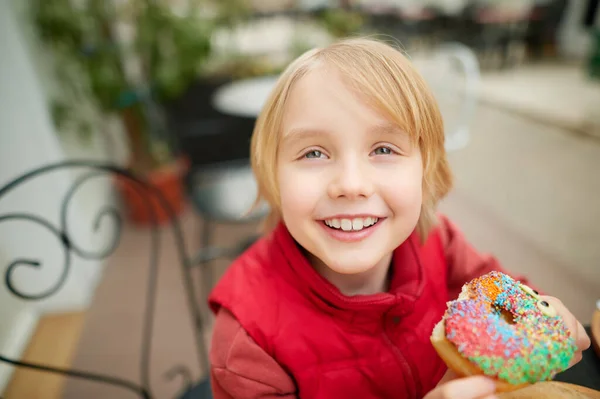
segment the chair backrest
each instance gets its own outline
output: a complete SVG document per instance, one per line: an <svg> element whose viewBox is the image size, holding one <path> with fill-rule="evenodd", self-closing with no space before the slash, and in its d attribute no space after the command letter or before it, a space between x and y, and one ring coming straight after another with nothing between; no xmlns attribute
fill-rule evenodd
<svg viewBox="0 0 600 399"><path fill-rule="evenodd" d="M423 57L416 57L413 61L430 86L439 104L444 119L446 139L445 145L447 151L454 151L462 148L468 144L470 136L469 126L475 114L478 101L478 95L480 80L480 69L476 55L469 47L457 42L449 42L441 45L430 54Z"/></svg>
<svg viewBox="0 0 600 399"><path fill-rule="evenodd" d="M141 383L133 382L118 377L75 370L58 368L9 358L0 354L0 361L18 367L28 368L118 386L136 393L141 398L149 399L154 397L150 385L150 363L149 358L153 332L153 325L157 288L158 249L161 243L156 221L155 209L149 199L156 199L162 208L171 216L170 225L174 239L187 297L189 314L194 327L195 344L199 362L203 370L208 370L208 359L202 334L203 326L200 310L190 272L190 258L187 253L181 226L169 204L157 189L130 172L112 165L85 161L68 161L46 165L35 169L15 178L0 188L0 202L7 195L33 180L38 179L59 170L75 170L84 172L64 195L61 208L56 210L60 216L58 226L38 215L20 212L0 213L0 223L8 221L15 222L31 223L54 233L59 239L65 253L65 262L60 273L51 287L39 293L26 292L16 284L15 274L19 269L35 267L44 268L44 260L23 258L15 259L5 269L3 280L9 292L24 301L39 301L52 296L59 292L68 278L72 256L77 256L88 259L105 259L117 248L120 237L121 223L120 211L112 207L106 207L100 210L95 220L97 228L101 219L112 219L116 228L114 237L104 249L95 252L85 251L78 245L78 239L69 232L67 216L72 197L86 181L104 174L126 181L136 189L153 215L154 222L149 231L151 236L149 270L147 284L147 299L143 313L143 330L141 336L142 349L141 354L140 369ZM190 375L183 366L175 366L170 374ZM189 378L184 391L192 389Z"/></svg>
<svg viewBox="0 0 600 399"><path fill-rule="evenodd" d="M504 0L501 2L494 0L476 0L474 2L476 6L483 7L492 7L503 11L524 14L528 13L539 0Z"/></svg>

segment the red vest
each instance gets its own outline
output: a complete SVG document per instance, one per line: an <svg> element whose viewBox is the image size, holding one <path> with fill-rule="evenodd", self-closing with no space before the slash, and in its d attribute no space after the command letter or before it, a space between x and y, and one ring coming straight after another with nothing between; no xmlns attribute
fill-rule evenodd
<svg viewBox="0 0 600 399"><path fill-rule="evenodd" d="M447 270L441 239L435 230L423 246L415 233L393 252L390 292L364 296L346 297L312 268L285 227L281 223L272 234L260 240L232 264L209 298L210 307L216 313L221 306L229 309L254 341L283 367L295 381L301 399L374 398L421 398L436 385L446 371L446 367L435 352L429 340L433 328L443 315L448 297L446 279Z"/></svg>

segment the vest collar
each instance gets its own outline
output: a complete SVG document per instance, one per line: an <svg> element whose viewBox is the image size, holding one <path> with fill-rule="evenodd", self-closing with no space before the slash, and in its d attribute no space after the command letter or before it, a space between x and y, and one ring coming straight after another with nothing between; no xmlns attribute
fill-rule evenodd
<svg viewBox="0 0 600 399"><path fill-rule="evenodd" d="M303 292L311 301L323 311L356 324L380 319L385 315L400 316L412 312L415 302L422 293L424 285L424 274L419 253L419 240L416 231L402 244L394 251L392 259L390 288L388 292L369 295L346 296L336 287L323 277L312 267L283 223L280 222L273 233L272 239L276 241L275 247L279 249L285 260L285 265L276 265L283 269L293 285Z"/></svg>

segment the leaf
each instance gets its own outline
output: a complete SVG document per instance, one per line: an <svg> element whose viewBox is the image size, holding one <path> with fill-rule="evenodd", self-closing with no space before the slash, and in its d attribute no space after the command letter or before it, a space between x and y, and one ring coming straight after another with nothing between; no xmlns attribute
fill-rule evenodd
<svg viewBox="0 0 600 399"><path fill-rule="evenodd" d="M61 101L55 100L50 104L50 110L54 124L59 130L63 128L66 123L68 119L69 108L67 104Z"/></svg>
<svg viewBox="0 0 600 399"><path fill-rule="evenodd" d="M92 141L93 133L93 129L92 125L88 121L80 120L78 126L78 128L77 133L81 141L85 143L86 144L90 144Z"/></svg>

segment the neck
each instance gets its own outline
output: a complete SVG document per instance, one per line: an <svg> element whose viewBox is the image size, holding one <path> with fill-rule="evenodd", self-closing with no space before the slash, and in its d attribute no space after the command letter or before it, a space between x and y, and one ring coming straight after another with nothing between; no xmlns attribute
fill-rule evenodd
<svg viewBox="0 0 600 399"><path fill-rule="evenodd" d="M337 273L329 268L319 259L309 254L310 262L318 273L339 289L341 293L347 296L364 295L370 295L378 293L387 292L389 288L389 281L388 277L389 269L391 264L392 254L390 253L376 264L375 266L364 272L356 274L343 274Z"/></svg>

